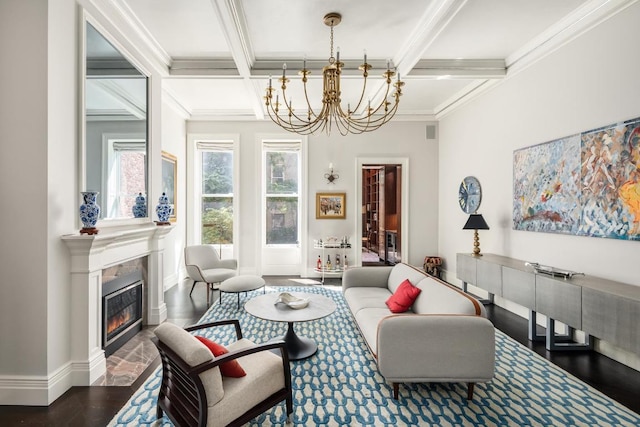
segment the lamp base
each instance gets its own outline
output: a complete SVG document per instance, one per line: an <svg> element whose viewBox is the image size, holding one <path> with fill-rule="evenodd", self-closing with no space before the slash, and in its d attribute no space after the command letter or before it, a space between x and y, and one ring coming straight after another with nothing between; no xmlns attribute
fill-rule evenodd
<svg viewBox="0 0 640 427"><path fill-rule="evenodd" d="M481 252L480 254L479 238L478 229L474 230L474 244L473 255L476 256L482 256Z"/></svg>

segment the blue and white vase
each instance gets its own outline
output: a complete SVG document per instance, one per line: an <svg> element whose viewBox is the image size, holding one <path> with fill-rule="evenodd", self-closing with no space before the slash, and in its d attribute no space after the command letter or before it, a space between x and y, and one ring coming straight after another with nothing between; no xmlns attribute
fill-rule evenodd
<svg viewBox="0 0 640 427"><path fill-rule="evenodd" d="M159 203L156 207L156 212L158 219L158 224L162 225L169 224L169 219L171 212L171 206L168 201L168 198L164 192L163 192L159 199Z"/></svg>
<svg viewBox="0 0 640 427"><path fill-rule="evenodd" d="M140 193L139 193L135 200L135 204L132 208L132 211L135 218L143 218L147 216L147 207L146 200L145 196Z"/></svg>
<svg viewBox="0 0 640 427"><path fill-rule="evenodd" d="M96 203L97 195L100 194L96 191L87 191L82 193L84 203L80 205L79 211L80 215L80 219L83 225L83 230L96 230L95 232L97 233L95 226L99 218L100 212L101 211L100 206ZM94 233L87 233L90 234L96 234Z"/></svg>

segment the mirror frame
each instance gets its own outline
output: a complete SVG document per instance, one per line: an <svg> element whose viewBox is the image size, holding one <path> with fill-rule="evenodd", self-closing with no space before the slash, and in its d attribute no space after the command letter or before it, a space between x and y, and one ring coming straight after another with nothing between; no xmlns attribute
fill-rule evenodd
<svg viewBox="0 0 640 427"><path fill-rule="evenodd" d="M151 74L119 40L90 14L85 8L80 15L78 60L79 70L78 76L79 116L79 126L78 173L77 207L83 203L81 192L87 191L87 163L86 159L87 151L86 94L87 66L87 25L91 25L98 32L128 61L146 78L146 123L145 127L146 139L145 185L147 200L147 216L141 218L129 217L107 218L100 218L96 225L97 229L147 223L152 221L152 208L149 202L149 195L151 195L151 158L150 154L151 118L151 98L150 94L151 82ZM76 222L81 228L80 216L76 216ZM95 189L102 192L102 189Z"/></svg>

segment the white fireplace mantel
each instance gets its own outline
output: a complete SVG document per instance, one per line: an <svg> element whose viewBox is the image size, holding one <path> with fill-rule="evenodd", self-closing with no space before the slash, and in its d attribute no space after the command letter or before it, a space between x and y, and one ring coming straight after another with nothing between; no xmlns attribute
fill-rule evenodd
<svg viewBox="0 0 640 427"><path fill-rule="evenodd" d="M71 315L72 357L73 385L82 386L90 385L106 372L106 361L102 347L102 270L109 267L131 260L148 256L148 279L146 284L147 302L145 324L149 325L160 324L167 318L166 307L164 300L163 266L164 250L164 238L175 226L158 226L152 223L133 226L114 229L103 228L97 235L63 235L62 239L69 249L71 256L72 311Z"/></svg>

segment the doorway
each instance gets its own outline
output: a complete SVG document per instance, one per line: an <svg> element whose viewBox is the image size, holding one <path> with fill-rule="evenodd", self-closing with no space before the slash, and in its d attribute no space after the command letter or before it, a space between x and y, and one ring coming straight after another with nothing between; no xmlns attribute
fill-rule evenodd
<svg viewBox="0 0 640 427"><path fill-rule="evenodd" d="M361 261L363 266L394 265L402 261L402 168L402 164L363 164L361 169L362 189L362 207L361 236L362 246Z"/></svg>

